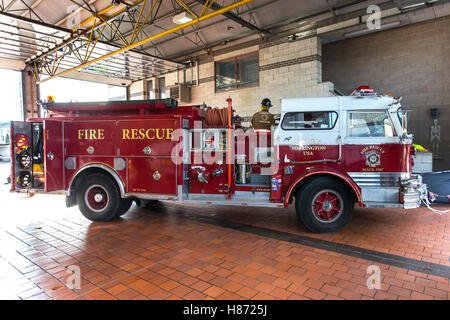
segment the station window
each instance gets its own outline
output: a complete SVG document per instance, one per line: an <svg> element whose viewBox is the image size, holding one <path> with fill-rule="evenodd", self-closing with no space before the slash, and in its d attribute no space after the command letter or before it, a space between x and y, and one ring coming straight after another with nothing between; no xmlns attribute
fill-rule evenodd
<svg viewBox="0 0 450 320"><path fill-rule="evenodd" d="M349 112L349 120L348 129L350 137L390 137L395 136L395 132L392 124L390 119L385 111L379 112L374 112L371 111L367 112Z"/></svg>
<svg viewBox="0 0 450 320"><path fill-rule="evenodd" d="M239 56L229 59L215 62L215 76L216 92L256 86L259 84L259 57L257 52L245 55Z"/></svg>
<svg viewBox="0 0 450 320"><path fill-rule="evenodd" d="M337 113L333 111L326 111L324 112L294 112L288 113L284 116L281 127L285 130L328 130L334 128L338 117Z"/></svg>
<svg viewBox="0 0 450 320"><path fill-rule="evenodd" d="M148 99L155 99L155 97L153 85L153 81L151 80L150 79L147 83L148 93Z"/></svg>
<svg viewBox="0 0 450 320"><path fill-rule="evenodd" d="M166 91L165 78L163 77L158 79L159 83L159 89L160 95L160 99L166 99Z"/></svg>

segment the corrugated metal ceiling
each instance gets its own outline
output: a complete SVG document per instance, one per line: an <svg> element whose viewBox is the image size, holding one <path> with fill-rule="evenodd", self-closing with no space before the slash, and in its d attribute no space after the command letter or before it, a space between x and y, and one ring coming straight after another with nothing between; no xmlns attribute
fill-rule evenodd
<svg viewBox="0 0 450 320"><path fill-rule="evenodd" d="M91 59L97 58L130 44L157 34L174 27L173 16L186 10L176 0L0 0L0 57L24 60L33 65L36 71L52 74L56 69L69 69ZM251 35L270 38L290 30L294 32L306 22L312 27L321 20L329 24L344 20L359 6L363 11L371 3L377 3L386 8L405 8L419 2L418 0L375 1L329 0L310 1L304 0L256 0L232 11L230 16L219 15L178 32L170 34L139 47L85 67L81 71L126 79L137 80L174 70L189 58L189 54L196 51L209 52L211 47L225 41L232 40ZM190 10L197 14L201 13L205 0L183 0ZM223 8L240 0L216 0L208 12L212 12L215 4ZM436 5L435 0L429 0L427 5ZM133 34L138 34L132 42ZM449 1L439 0L443 3Z"/></svg>

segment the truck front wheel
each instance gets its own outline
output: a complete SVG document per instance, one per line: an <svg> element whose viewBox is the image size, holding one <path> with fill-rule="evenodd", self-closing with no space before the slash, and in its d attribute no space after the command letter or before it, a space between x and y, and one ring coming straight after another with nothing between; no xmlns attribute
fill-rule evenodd
<svg viewBox="0 0 450 320"><path fill-rule="evenodd" d="M299 191L296 197L296 202L295 202L297 214L302 223L311 231L317 233L330 233L339 231L345 227L350 221L353 214L354 204L350 192L347 187L331 178L325 177L320 177L312 181Z"/></svg>
<svg viewBox="0 0 450 320"><path fill-rule="evenodd" d="M80 189L77 193L77 201L80 210L85 217L90 220L96 222L101 221L103 222L113 220L117 215L120 208L120 196L118 188L112 180L106 175L97 173L88 176L82 181Z"/></svg>

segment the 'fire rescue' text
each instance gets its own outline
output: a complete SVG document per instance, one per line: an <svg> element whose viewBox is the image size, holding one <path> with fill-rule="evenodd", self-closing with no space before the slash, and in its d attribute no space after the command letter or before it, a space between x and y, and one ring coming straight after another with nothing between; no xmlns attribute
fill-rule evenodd
<svg viewBox="0 0 450 320"><path fill-rule="evenodd" d="M173 133L174 129L170 128L150 128L146 129L141 127L140 129L122 129L121 136L123 140L142 140L146 139L151 140L157 139L158 140L172 140ZM105 140L105 134L104 129L78 129L78 140Z"/></svg>

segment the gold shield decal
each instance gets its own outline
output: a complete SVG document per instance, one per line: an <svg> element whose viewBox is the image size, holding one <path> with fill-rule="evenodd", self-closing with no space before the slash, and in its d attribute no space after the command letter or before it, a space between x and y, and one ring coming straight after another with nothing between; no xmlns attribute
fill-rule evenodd
<svg viewBox="0 0 450 320"><path fill-rule="evenodd" d="M366 165L370 167L376 167L380 165L381 163L381 155L378 151L374 150L373 150L366 152Z"/></svg>

